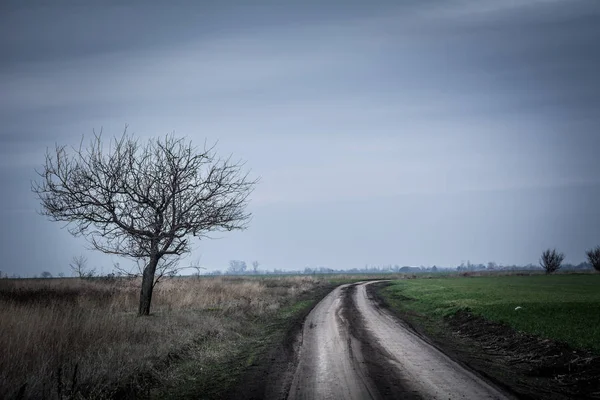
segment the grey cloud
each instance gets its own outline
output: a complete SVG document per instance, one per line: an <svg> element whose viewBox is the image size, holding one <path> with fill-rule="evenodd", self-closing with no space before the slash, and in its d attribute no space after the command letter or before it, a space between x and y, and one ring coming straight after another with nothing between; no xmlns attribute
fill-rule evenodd
<svg viewBox="0 0 600 400"><path fill-rule="evenodd" d="M39 272L43 252L51 253L48 260L57 270L83 249L82 244L32 212L38 206L28 187L47 145L76 143L102 126L107 135L118 135L128 122L131 130L145 137L174 131L198 142L219 140L219 151L244 159L262 181L253 196L254 219L249 231L227 235L225 240L201 243L198 251L208 265L223 268L230 258L258 259L269 268L300 268L309 263L336 267L369 263L448 264L462 261L534 262L543 246L559 246L578 262L584 248L600 242L600 217L593 204L598 195L599 93L597 44L600 33L600 6L594 1L485 1L381 2L374 6L364 2L229 2L127 3L27 3L3 2L0 11L0 47L6 56L0 62L0 158L0 217L16 227L4 229L1 250L16 269ZM28 255L18 250L32 240L39 244L39 253ZM94 255L96 262L109 266L111 260Z"/></svg>
<svg viewBox="0 0 600 400"><path fill-rule="evenodd" d="M261 1L249 3L234 1L186 1L173 1L167 8L161 2L133 1L125 3L117 1L89 2L83 3L75 1L29 2L27 8L15 1L6 1L0 19L0 44L5 56L0 66L10 68L27 63L46 61L67 60L103 54L119 53L124 58L130 53L145 49L161 47L167 49L175 43L180 44L188 41L230 34L251 34L257 30L294 24L338 20L352 16L356 18L371 14L379 7L367 6L361 1L336 1L323 4L315 1L282 3L277 1Z"/></svg>

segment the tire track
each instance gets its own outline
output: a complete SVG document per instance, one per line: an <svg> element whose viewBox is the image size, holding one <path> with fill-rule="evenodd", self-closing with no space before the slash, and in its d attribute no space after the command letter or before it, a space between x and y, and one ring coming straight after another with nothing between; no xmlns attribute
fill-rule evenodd
<svg viewBox="0 0 600 400"><path fill-rule="evenodd" d="M387 311L378 307L367 295L366 286L373 282L339 286L322 300L311 312L304 323L302 345L299 350L298 363L287 399L378 399L397 398L412 399L416 398L435 399L507 399L511 397L454 361L401 324Z"/></svg>

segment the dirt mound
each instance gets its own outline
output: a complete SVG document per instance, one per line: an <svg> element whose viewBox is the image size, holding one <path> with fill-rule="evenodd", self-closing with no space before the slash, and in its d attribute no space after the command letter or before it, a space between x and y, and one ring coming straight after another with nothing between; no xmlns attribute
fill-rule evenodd
<svg viewBox="0 0 600 400"><path fill-rule="evenodd" d="M457 337L477 342L480 349L485 351L481 356L500 363L510 368L513 376L521 377L518 381L521 388L533 398L538 398L537 393L541 394L540 398L549 398L553 391L557 395L563 394L568 397L589 398L600 398L600 357L586 351L573 349L565 344L516 331L505 325L488 321L483 318L464 311L461 311L445 320L452 329L452 333Z"/></svg>

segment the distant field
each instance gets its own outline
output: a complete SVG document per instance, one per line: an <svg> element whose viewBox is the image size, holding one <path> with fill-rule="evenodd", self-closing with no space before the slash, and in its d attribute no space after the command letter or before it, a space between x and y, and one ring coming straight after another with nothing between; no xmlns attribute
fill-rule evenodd
<svg viewBox="0 0 600 400"><path fill-rule="evenodd" d="M564 342L575 348L589 349L600 354L600 274L586 274L584 275L552 275L443 278L398 280L381 292L393 308L405 311L411 311L435 317L444 317L461 310L468 310L489 320L504 323L517 330Z"/></svg>

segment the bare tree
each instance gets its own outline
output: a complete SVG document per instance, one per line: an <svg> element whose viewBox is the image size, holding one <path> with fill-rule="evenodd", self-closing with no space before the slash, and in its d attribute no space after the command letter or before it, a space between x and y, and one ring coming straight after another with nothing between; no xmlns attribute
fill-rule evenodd
<svg viewBox="0 0 600 400"><path fill-rule="evenodd" d="M113 270L117 276L121 276L133 279L138 277L142 275L143 273L143 266L141 270L140 267L136 261L135 267L131 267L127 268L126 267L122 267L119 262L114 262L113 265Z"/></svg>
<svg viewBox="0 0 600 400"><path fill-rule="evenodd" d="M197 272L196 276L199 276L201 270L206 268L199 266L199 260L187 266L180 267L179 257L172 256L172 257L165 256L160 259L156 267L154 278L154 287L164 277L173 277L183 270L191 268L195 269ZM121 266L119 262L113 263L113 271L115 271L114 276L122 276L130 278L135 278L143 275L146 266L145 259L137 259L134 265L126 266Z"/></svg>
<svg viewBox="0 0 600 400"><path fill-rule="evenodd" d="M252 264L253 268L253 272L254 274L258 274L258 270L259 266L260 265L258 261L253 261Z"/></svg>
<svg viewBox="0 0 600 400"><path fill-rule="evenodd" d="M52 274L51 273L47 271L43 271L40 276L41 276L41 278L47 279L52 278Z"/></svg>
<svg viewBox="0 0 600 400"><path fill-rule="evenodd" d="M246 271L247 267L246 263L245 261L235 260L231 260L229 263L229 267L227 272L230 274L242 274Z"/></svg>
<svg viewBox="0 0 600 400"><path fill-rule="evenodd" d="M586 252L586 253L589 263L592 265L595 270L600 272L600 246L598 246Z"/></svg>
<svg viewBox="0 0 600 400"><path fill-rule="evenodd" d="M559 253L554 249L548 249L543 252L539 262L541 266L546 270L546 274L550 274L560 269L562 263L565 257L564 253Z"/></svg>
<svg viewBox="0 0 600 400"><path fill-rule="evenodd" d="M154 286L164 277L173 277L177 275L181 269L179 265L179 257L172 255L168 256L165 256L160 259L157 265L154 278ZM142 272L145 267L143 260L138 260L139 268Z"/></svg>
<svg viewBox="0 0 600 400"><path fill-rule="evenodd" d="M149 315L156 273L182 255L190 251L190 238L206 238L210 232L242 229L246 227L251 215L245 211L248 197L257 181L248 179L248 173L242 173L243 163L217 158L213 146L199 149L183 139L170 135L160 138L154 138L143 144L126 130L120 138L114 138L104 147L102 133L96 134L87 147L83 147L83 139L78 148L69 149L57 145L54 151L48 151L43 169L37 172L42 180L31 185L41 202L42 213L52 220L66 222L72 235L85 237L95 250L127 257L143 262L143 269L138 315Z"/></svg>
<svg viewBox="0 0 600 400"><path fill-rule="evenodd" d="M94 277L96 273L96 268L87 268L87 261L88 261L86 257L82 255L78 256L74 256L69 266L74 275L80 278L90 278Z"/></svg>
<svg viewBox="0 0 600 400"><path fill-rule="evenodd" d="M192 268L196 270L196 272L194 275L199 278L200 278L201 274L202 274L202 270L206 270L206 268L201 266L200 265L200 259L197 259L196 261L190 264L190 268Z"/></svg>

